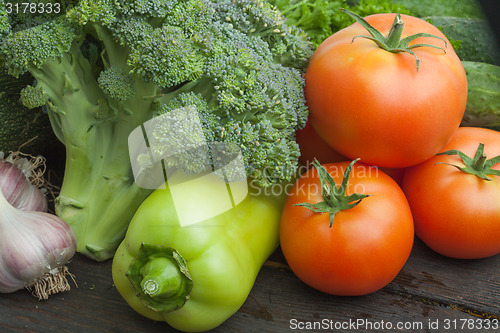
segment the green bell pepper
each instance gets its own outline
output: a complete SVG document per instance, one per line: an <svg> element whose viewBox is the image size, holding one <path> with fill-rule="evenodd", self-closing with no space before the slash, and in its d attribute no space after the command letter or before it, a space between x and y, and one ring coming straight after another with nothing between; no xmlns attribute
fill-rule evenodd
<svg viewBox="0 0 500 333"><path fill-rule="evenodd" d="M248 195L229 210L194 224L182 225L179 215L185 213L176 203L182 202L190 204L205 200L212 206L219 205L221 198L212 191L218 185L214 179L205 177L197 182L184 182L173 196L173 186L155 190L141 205L131 222L125 238L119 247L113 260L112 273L115 286L121 295L135 311L153 320L164 321L176 329L188 332L205 331L217 327L234 314L243 304L249 294L261 267L278 245L280 216L285 195L275 196L258 193L261 189L250 186ZM234 196L249 187L246 180L227 188ZM191 209L191 213L197 214L196 209Z"/></svg>

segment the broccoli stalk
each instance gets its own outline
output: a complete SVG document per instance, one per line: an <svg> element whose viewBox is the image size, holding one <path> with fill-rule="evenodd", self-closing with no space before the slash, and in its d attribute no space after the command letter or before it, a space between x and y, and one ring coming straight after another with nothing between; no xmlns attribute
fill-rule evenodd
<svg viewBox="0 0 500 333"><path fill-rule="evenodd" d="M61 13L24 14L0 12L0 61L9 73L15 77L29 71L36 81L34 86L22 91L22 100L29 107L45 105L54 131L66 148L66 167L60 194L56 201L56 213L71 225L77 237L78 251L98 261L109 259L122 239L132 216L151 190L141 188L135 183L130 162L128 138L132 131L154 117L185 106L195 106L203 127L203 133L208 143L230 143L241 150L247 174L262 187L292 179L296 170L299 151L294 132L305 125L307 113L303 92L303 72L312 53L312 45L302 30L287 25L280 11L263 1L201 0L138 0L134 1L114 0L61 1ZM190 150L166 161L166 166L196 172L197 164ZM159 155L164 149L165 133L159 128L152 139ZM191 133L181 133L188 144ZM51 3L51 1L30 1L34 3Z"/></svg>
<svg viewBox="0 0 500 333"><path fill-rule="evenodd" d="M114 250L124 235L131 216L151 191L136 186L130 170L127 140L131 131L152 117L155 109L151 98L143 98L156 94L157 86L140 80L135 81L135 97L122 103L107 99L95 78L90 75L93 69L88 60L83 56L79 44L75 43L68 53L56 60L47 61L41 68L29 70L37 82L36 87L43 90L49 97L48 105L50 121L57 136L66 145L66 161L64 178L60 193L56 201L56 213L68 222L78 236L78 251L99 261L112 257ZM123 62L121 58L124 50L116 44L112 50L108 44L107 55L112 63ZM141 110L141 112L133 112L129 110Z"/></svg>

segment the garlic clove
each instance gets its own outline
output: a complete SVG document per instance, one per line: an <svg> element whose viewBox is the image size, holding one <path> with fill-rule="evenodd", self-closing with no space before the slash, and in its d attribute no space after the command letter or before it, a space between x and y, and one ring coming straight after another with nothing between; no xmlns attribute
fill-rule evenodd
<svg viewBox="0 0 500 333"><path fill-rule="evenodd" d="M12 270L7 269L3 264L3 257L0 264L2 264L2 269L0 269L0 292L3 293L8 293L16 291L23 288L24 286L24 281L22 282L14 275Z"/></svg>
<svg viewBox="0 0 500 333"><path fill-rule="evenodd" d="M14 207L18 207L22 198L22 194L29 184L26 178L20 169L19 169L13 164L4 160L0 160L0 187L6 198Z"/></svg>
<svg viewBox="0 0 500 333"><path fill-rule="evenodd" d="M29 211L35 211L46 212L48 208L47 200L45 196L41 190L30 184L29 184L20 195L18 195L16 202L13 206L20 210Z"/></svg>
<svg viewBox="0 0 500 333"><path fill-rule="evenodd" d="M21 280L31 282L37 279L41 275L68 262L75 253L74 246L70 245L76 245L76 240L74 234L69 226L63 220L56 216L47 213L25 212L21 219L17 220L16 226L5 233L2 237L8 237L10 240L3 241L0 247L4 262L14 274L17 272L17 278Z"/></svg>
<svg viewBox="0 0 500 333"><path fill-rule="evenodd" d="M11 292L27 287L42 300L51 294L69 289L69 285L65 277L68 273L64 265L72 258L76 251L76 238L70 226L58 216L43 212L31 211L22 211L10 205L0 190L0 292L6 293Z"/></svg>
<svg viewBox="0 0 500 333"><path fill-rule="evenodd" d="M47 260L50 264L50 269L55 268L67 263L74 255L76 251L76 237L70 226L63 220L57 216L47 213L41 213L29 212L35 215L33 220L41 230L47 230L47 232L38 235L42 245L46 252L48 257Z"/></svg>
<svg viewBox="0 0 500 333"><path fill-rule="evenodd" d="M24 210L47 211L47 200L41 190L31 184L22 170L20 169L14 164L8 161L0 159L0 188L8 202L18 209Z"/></svg>

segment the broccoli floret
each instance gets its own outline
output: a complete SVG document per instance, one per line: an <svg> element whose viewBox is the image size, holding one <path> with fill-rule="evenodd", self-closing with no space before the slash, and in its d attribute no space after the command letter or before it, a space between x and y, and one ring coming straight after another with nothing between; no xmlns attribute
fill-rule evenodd
<svg viewBox="0 0 500 333"><path fill-rule="evenodd" d="M168 128L159 124L153 131L148 143L153 153L163 160L166 168L181 168L192 173L202 170L209 163L230 161L241 155L247 175L263 186L290 180L297 168L299 152L294 132L305 125L307 114L303 90L303 73L314 48L303 31L287 23L281 12L266 1L254 0L73 0L62 1L59 13L41 14L6 13L5 5L0 8L0 62L14 77L28 71L36 80L36 88L28 88L23 99L27 105L46 104L50 119L57 137L66 145L66 166L63 184L56 205L56 212L71 225L77 236L78 250L96 260L104 260L111 257L122 238L132 215L151 190L141 188L134 181L128 148L128 136L137 128L155 117L175 120L174 113L183 108L195 109L201 130L196 132L188 126L175 128L176 136L168 135ZM177 142L185 146L175 154L169 149ZM149 163L143 153L140 165L145 166ZM52 1L26 1L47 4Z"/></svg>
<svg viewBox="0 0 500 333"><path fill-rule="evenodd" d="M0 36L4 36L10 32L11 30L11 25L9 16L7 12L8 11L1 11L0 14ZM0 0L0 5L3 9L5 6L5 2L2 0Z"/></svg>
<svg viewBox="0 0 500 333"><path fill-rule="evenodd" d="M39 88L30 85L22 89L20 99L21 103L28 108L34 108L41 107L47 104L49 100L49 96L45 92L45 91Z"/></svg>
<svg viewBox="0 0 500 333"><path fill-rule="evenodd" d="M107 97L113 99L120 101L125 101L131 99L135 95L134 79L130 74L125 72L123 68L114 66L108 68L101 72L97 80L100 88Z"/></svg>
<svg viewBox="0 0 500 333"><path fill-rule="evenodd" d="M5 67L11 75L18 76L25 73L31 68L40 68L48 61L53 58L58 58L69 51L73 41L74 36L76 32L74 27L63 18L58 17L30 28L18 31L6 35L1 44L0 50L5 62Z"/></svg>

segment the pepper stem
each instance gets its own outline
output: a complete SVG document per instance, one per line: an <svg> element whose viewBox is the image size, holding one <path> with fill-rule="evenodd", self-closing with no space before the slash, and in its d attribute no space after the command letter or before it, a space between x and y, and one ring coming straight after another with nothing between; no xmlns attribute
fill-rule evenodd
<svg viewBox="0 0 500 333"><path fill-rule="evenodd" d="M148 244L143 243L133 261L132 261L126 274L132 285L145 306L156 311L166 312L175 310L184 306L188 299L193 286L193 282L189 273L186 262L179 252L172 248L160 245Z"/></svg>
<svg viewBox="0 0 500 333"><path fill-rule="evenodd" d="M166 257L158 257L160 258L155 258L147 262L145 266L141 269L141 273L143 276L141 283L141 287L144 293L152 297L169 297L177 294L182 285L182 275L174 262Z"/></svg>
<svg viewBox="0 0 500 333"><path fill-rule="evenodd" d="M500 170L493 169L492 167L500 162L500 155L490 159L489 160L484 152L484 144L480 143L473 158L469 157L462 152L458 150L453 150L445 151L436 155L458 155L461 159L464 165L464 166L441 162L435 164L443 164L452 166L463 172L476 176L486 181L490 181L492 180L488 175L500 176Z"/></svg>
<svg viewBox="0 0 500 333"><path fill-rule="evenodd" d="M350 209L358 205L362 200L370 195L354 193L350 195L346 195L348 180L353 166L359 159L354 160L349 164L344 173L342 184L338 188L333 178L323 166L316 160L312 163L317 171L321 186L322 194L324 201L313 204L308 202L296 204L294 206L304 207L316 213L328 213L330 216L330 228L333 224L335 215L340 211Z"/></svg>
<svg viewBox="0 0 500 333"><path fill-rule="evenodd" d="M341 8L341 11L349 15L365 28L369 32L371 36L359 35L355 36L352 40L352 42L359 37L371 40L377 44L378 46L386 51L393 53L401 53L405 52L411 54L416 59L416 69L418 73L420 60L412 49L422 47L429 47L439 49L446 53L447 41L440 37L427 33L418 33L401 39L404 26L404 22L398 12L387 37L383 36L380 32L360 16L346 9ZM414 40L421 37L430 37L440 39L445 43L445 48L444 48L430 44L423 44L423 43L408 45Z"/></svg>

